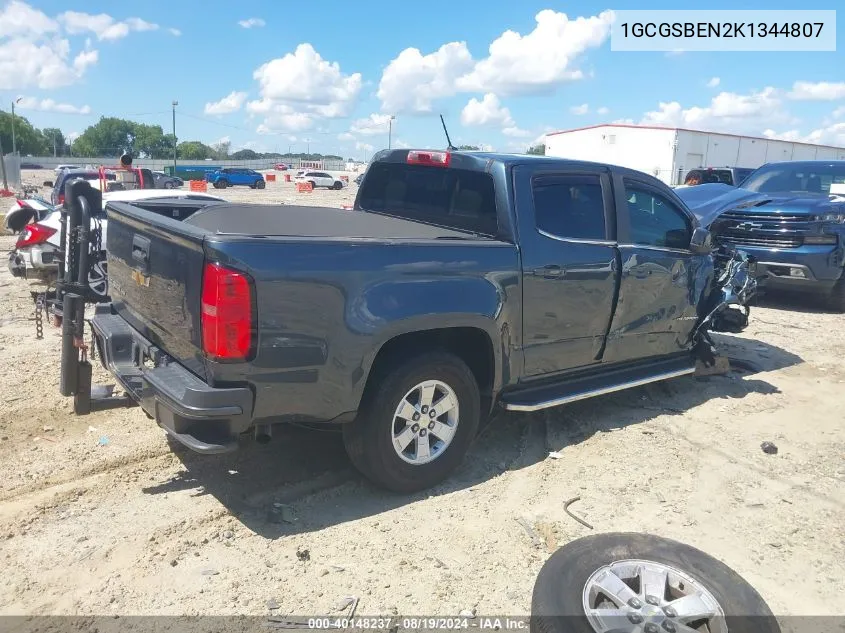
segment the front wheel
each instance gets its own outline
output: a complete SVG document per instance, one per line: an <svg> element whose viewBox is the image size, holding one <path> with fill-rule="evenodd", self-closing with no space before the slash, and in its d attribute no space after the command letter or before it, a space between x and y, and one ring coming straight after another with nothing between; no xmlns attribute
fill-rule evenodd
<svg viewBox="0 0 845 633"><path fill-rule="evenodd" d="M164 184L164 188L167 189L174 189L177 187L176 186L175 182L171 181L166 181Z"/></svg>
<svg viewBox="0 0 845 633"><path fill-rule="evenodd" d="M845 271L836 283L831 291L828 301L831 309L841 313L845 312Z"/></svg>
<svg viewBox="0 0 845 633"><path fill-rule="evenodd" d="M376 484L395 492L410 493L428 488L445 480L462 460L477 432L480 420L480 399L478 385L471 371L461 359L449 353L433 352L410 358L371 378L376 381L365 395L356 420L344 426L344 442L351 460L358 470Z"/></svg>
<svg viewBox="0 0 845 633"><path fill-rule="evenodd" d="M755 589L734 571L718 560L690 546L666 538L636 533L608 533L576 539L558 550L546 561L535 583L532 601L531 631L541 633L614 633L642 631L669 633L698 630L713 633L729 633L780 633L780 628L772 612Z"/></svg>
<svg viewBox="0 0 845 633"><path fill-rule="evenodd" d="M224 179L223 179L216 181L215 186L217 188L224 189L228 187L229 185L228 181Z"/></svg>
<svg viewBox="0 0 845 633"><path fill-rule="evenodd" d="M315 182L314 181L310 181L310 183L312 190L316 190L317 186Z"/></svg>
<svg viewBox="0 0 845 633"><path fill-rule="evenodd" d="M266 185L264 180L258 180L257 182L256 180L255 187L258 189L264 189Z"/></svg>
<svg viewBox="0 0 845 633"><path fill-rule="evenodd" d="M333 189L338 190L342 189L344 187L343 186L342 182L338 181L336 181L333 186Z"/></svg>

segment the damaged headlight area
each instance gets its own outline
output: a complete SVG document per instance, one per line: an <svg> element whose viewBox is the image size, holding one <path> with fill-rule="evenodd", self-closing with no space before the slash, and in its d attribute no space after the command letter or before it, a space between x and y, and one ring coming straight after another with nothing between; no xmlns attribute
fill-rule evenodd
<svg viewBox="0 0 845 633"><path fill-rule="evenodd" d="M708 332L720 332L739 333L747 327L750 314L750 303L758 292L763 279L758 277L756 261L745 252L730 247L722 246L714 252L715 275L699 312L702 316L693 334L698 355L708 365L715 363L715 346Z"/></svg>

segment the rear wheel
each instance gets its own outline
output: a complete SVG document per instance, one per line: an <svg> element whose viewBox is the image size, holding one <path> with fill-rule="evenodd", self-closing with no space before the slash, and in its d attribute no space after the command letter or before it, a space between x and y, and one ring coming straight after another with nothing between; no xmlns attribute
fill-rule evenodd
<svg viewBox="0 0 845 633"><path fill-rule="evenodd" d="M333 186L333 189L338 190L342 189L343 185L342 182L338 181L336 181Z"/></svg>
<svg viewBox="0 0 845 633"><path fill-rule="evenodd" d="M314 181L310 181L310 184L312 188L312 190L315 190L317 187L316 183Z"/></svg>
<svg viewBox="0 0 845 633"><path fill-rule="evenodd" d="M256 181L255 186L258 189L264 189L265 187L265 182L263 179L261 180Z"/></svg>
<svg viewBox="0 0 845 633"><path fill-rule="evenodd" d="M175 189L176 185L174 181L166 181L164 184L164 188L167 189Z"/></svg>
<svg viewBox="0 0 845 633"><path fill-rule="evenodd" d="M838 312L845 312L845 271L834 286L829 297L828 303L832 309Z"/></svg>
<svg viewBox="0 0 845 633"><path fill-rule="evenodd" d="M477 432L480 419L480 399L478 385L471 371L461 359L449 353L431 352L404 360L372 378L375 382L365 395L356 420L344 426L344 439L347 451L354 465L368 478L378 485L396 492L410 493L428 488L441 482L459 465Z"/></svg>

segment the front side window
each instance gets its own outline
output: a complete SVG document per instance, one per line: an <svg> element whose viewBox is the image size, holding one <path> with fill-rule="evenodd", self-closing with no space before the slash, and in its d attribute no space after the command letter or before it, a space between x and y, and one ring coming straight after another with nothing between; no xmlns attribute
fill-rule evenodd
<svg viewBox="0 0 845 633"><path fill-rule="evenodd" d="M692 227L689 217L673 203L663 196L645 187L626 182L626 193L631 235L632 244L688 250L692 235Z"/></svg>
<svg viewBox="0 0 845 633"><path fill-rule="evenodd" d="M604 207L600 177L596 175L544 175L533 179L532 186L537 228L556 237L595 240L606 240Z"/></svg>

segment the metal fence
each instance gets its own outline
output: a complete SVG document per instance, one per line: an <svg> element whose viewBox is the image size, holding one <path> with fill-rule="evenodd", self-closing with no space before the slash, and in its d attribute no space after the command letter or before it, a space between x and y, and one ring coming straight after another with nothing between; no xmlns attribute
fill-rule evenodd
<svg viewBox="0 0 845 633"><path fill-rule="evenodd" d="M310 168L331 171L343 171L346 167L346 162L341 160L307 161L297 158L290 159L274 158L251 160L217 160L203 161L180 159L175 162L179 166L193 166L206 162L217 166L245 168L259 170L272 169L275 164L284 163L292 169ZM26 157L21 160L25 164L37 165L46 169L53 169L59 165L118 165L119 159L112 157L51 157ZM166 167L173 165L173 159L153 159L137 158L132 161L134 166L147 168L160 171Z"/></svg>

